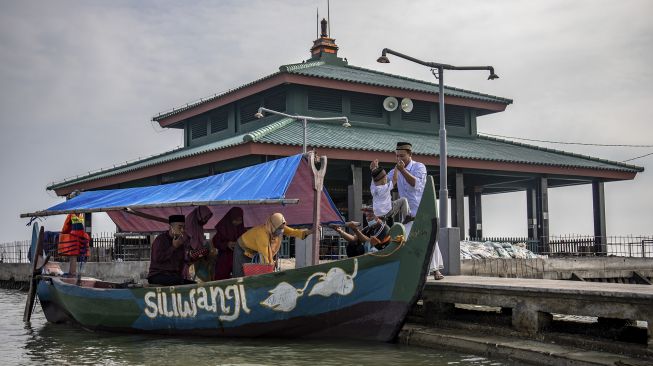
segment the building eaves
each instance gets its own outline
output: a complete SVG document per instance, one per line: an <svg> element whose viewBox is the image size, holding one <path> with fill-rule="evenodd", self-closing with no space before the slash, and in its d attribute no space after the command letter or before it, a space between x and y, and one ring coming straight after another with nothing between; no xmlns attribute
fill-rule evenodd
<svg viewBox="0 0 653 366"><path fill-rule="evenodd" d="M280 74L280 71L275 73L271 74L240 86L235 88L233 88L221 93L217 93L209 97L203 98L196 101L190 102L182 106L174 108L171 110L166 112L162 112L152 117L152 121L157 122L174 115L178 114L187 110L192 109L200 105L214 101L232 93L258 83L271 78Z"/></svg>
<svg viewBox="0 0 653 366"><path fill-rule="evenodd" d="M243 143L243 135L239 135L233 137L200 146L181 148L169 151L163 153L110 168L97 171L85 175L67 179L52 184L45 189L49 190L54 190L67 187L72 185L96 180L130 172L165 163L175 160L194 156L238 145Z"/></svg>
<svg viewBox="0 0 653 366"><path fill-rule="evenodd" d="M246 143L255 140L260 137L273 132L295 121L289 118L283 118L248 133L241 134L207 144L194 147L181 148L169 151L156 155L107 169L100 170L83 176L79 176L54 183L45 189L52 190L63 188L72 185L109 177L130 172L180 159L194 156Z"/></svg>
<svg viewBox="0 0 653 366"><path fill-rule="evenodd" d="M397 88L402 90L422 92L438 94L438 84L416 79L349 65L344 66L332 65L322 62L308 62L308 63L285 65L280 70L292 73L334 80L347 81L366 85ZM514 101L510 99L491 95L473 91L449 86L445 86L445 95L461 97L462 98L480 100L505 104L510 104Z"/></svg>
<svg viewBox="0 0 653 366"><path fill-rule="evenodd" d="M366 85L396 88L402 90L424 92L437 94L439 85L425 81L363 68L349 65L342 66L329 64L323 61L310 61L301 63L284 65L279 68L279 72L268 75L224 92L213 95L158 114L152 117L152 121L158 122L169 117L194 108L200 105L214 101L235 92L269 79L283 73L294 74L355 83ZM507 104L514 102L510 99L454 87L445 86L445 95L454 96L469 99L486 101Z"/></svg>
<svg viewBox="0 0 653 366"><path fill-rule="evenodd" d="M629 164L512 141L480 135L476 138L466 138L450 136L448 140L448 156L452 158L471 159L485 161L528 164L537 165L631 172L642 172L645 168ZM194 147L177 149L119 166L64 180L48 186L48 190L64 188L72 185L96 180L134 171L180 159L194 156L250 142L282 145L301 146L303 142L303 128L301 123L296 123L292 118L283 118L256 130L204 145ZM439 156L439 143L437 135L428 135L409 132L394 131L362 126L358 122L352 121L356 126L347 129L336 123L320 122L310 123L308 127L308 145L312 147L364 151L393 152L392 146L398 141L412 141L414 148L414 152L419 155Z"/></svg>
<svg viewBox="0 0 653 366"><path fill-rule="evenodd" d="M496 162L513 163L571 168L582 168L628 172L643 172L642 167L579 154L482 136L475 138L469 138L449 136L448 141L448 157ZM319 122L308 125L308 145L312 147L365 151L394 152L393 147L396 141L412 141L415 154L430 156L439 156L439 143L437 135L427 135L408 132L392 131L357 126L346 129L337 124ZM250 138L254 142L285 145L302 145L302 124L288 124Z"/></svg>
<svg viewBox="0 0 653 366"><path fill-rule="evenodd" d="M605 163L622 167L633 171L640 172L644 172L644 167L639 166L631 164L603 159L586 155L561 150L538 146L537 145L527 144L511 140L498 138L479 134L478 137L479 138L511 144L516 146L520 146L538 150L543 151L561 154L580 158L590 160L601 163Z"/></svg>

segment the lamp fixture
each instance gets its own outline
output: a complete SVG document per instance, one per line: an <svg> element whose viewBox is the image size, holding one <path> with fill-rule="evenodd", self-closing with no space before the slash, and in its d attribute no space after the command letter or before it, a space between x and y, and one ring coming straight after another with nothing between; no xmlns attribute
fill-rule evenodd
<svg viewBox="0 0 653 366"><path fill-rule="evenodd" d="M386 49L384 49L383 48L381 56L377 59L378 64L379 63L390 63L390 61L388 57L386 55Z"/></svg>
<svg viewBox="0 0 653 366"><path fill-rule="evenodd" d="M263 107L259 107L258 111L254 116L259 119L263 118L265 113L282 116L282 117L289 118L302 122L303 126L303 153L307 153L307 126L308 122L333 121L343 121L342 126L346 128L351 127L348 119L346 116L338 117L325 117L321 118L308 116L292 115L285 113L273 110Z"/></svg>

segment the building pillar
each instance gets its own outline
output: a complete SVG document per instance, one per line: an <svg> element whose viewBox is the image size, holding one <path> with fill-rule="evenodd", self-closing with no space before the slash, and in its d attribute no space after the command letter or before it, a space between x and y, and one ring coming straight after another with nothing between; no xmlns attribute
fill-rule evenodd
<svg viewBox="0 0 653 366"><path fill-rule="evenodd" d="M469 238L482 238L482 187L471 187L468 191L469 215Z"/></svg>
<svg viewBox="0 0 653 366"><path fill-rule="evenodd" d="M351 185L348 186L348 217L349 221L363 222L362 207L362 169L360 164L353 163L351 164L352 178Z"/></svg>
<svg viewBox="0 0 653 366"><path fill-rule="evenodd" d="M538 240L537 219L536 191L535 186L529 186L526 191L527 197L527 217L528 239L533 240Z"/></svg>
<svg viewBox="0 0 653 366"><path fill-rule="evenodd" d="M464 215L465 217L464 208L464 190L463 173L458 170L455 174L455 185L454 194L452 198L451 206L452 212L451 216L452 218L452 227L458 227L459 231L460 239L463 240L465 235L464 228Z"/></svg>
<svg viewBox="0 0 653 366"><path fill-rule="evenodd" d="M607 255L606 219L605 210L604 182L596 181L592 181L593 203L593 211L594 233L595 240L594 253L601 255Z"/></svg>
<svg viewBox="0 0 653 366"><path fill-rule="evenodd" d="M92 213L85 213L84 216L84 224L85 232L89 234L89 237L92 233Z"/></svg>
<svg viewBox="0 0 653 366"><path fill-rule="evenodd" d="M536 196L537 218L537 233L540 240L540 252L548 253L550 251L548 243L549 235L549 223L548 200L548 179L545 177L538 177L536 185Z"/></svg>

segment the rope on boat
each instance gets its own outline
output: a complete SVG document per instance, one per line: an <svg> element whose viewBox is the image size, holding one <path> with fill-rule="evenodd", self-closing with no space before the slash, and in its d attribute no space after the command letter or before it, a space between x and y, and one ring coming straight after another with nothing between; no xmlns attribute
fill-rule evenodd
<svg viewBox="0 0 653 366"><path fill-rule="evenodd" d="M399 235L392 239L391 242L396 243L398 243L397 247L392 250L391 252L387 253L376 252L372 253L368 253L369 255L379 257L387 257L392 255L397 251L403 247L406 241L404 235Z"/></svg>

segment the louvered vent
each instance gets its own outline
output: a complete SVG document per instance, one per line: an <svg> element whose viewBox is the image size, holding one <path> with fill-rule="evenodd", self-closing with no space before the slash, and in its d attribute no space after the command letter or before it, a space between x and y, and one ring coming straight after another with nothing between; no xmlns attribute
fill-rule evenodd
<svg viewBox="0 0 653 366"><path fill-rule="evenodd" d="M342 98L341 94L337 92L313 89L308 91L308 109L310 110L331 112L342 113Z"/></svg>
<svg viewBox="0 0 653 366"><path fill-rule="evenodd" d="M445 118L446 118L445 122L447 126L465 127L465 108L457 106L448 106L448 104L445 108Z"/></svg>
<svg viewBox="0 0 653 366"><path fill-rule="evenodd" d="M273 110L281 112L286 112L286 97L285 93L279 93L277 94L271 95L264 98L264 107Z"/></svg>
<svg viewBox="0 0 653 366"><path fill-rule="evenodd" d="M413 101L413 109L411 112L407 113L403 111L401 113L401 119L403 120L416 122L429 123L430 121L430 110L435 108L434 104L422 101Z"/></svg>
<svg viewBox="0 0 653 366"><path fill-rule="evenodd" d="M210 118L211 133L215 133L226 130L228 127L228 110L223 110L213 113Z"/></svg>
<svg viewBox="0 0 653 366"><path fill-rule="evenodd" d="M191 133L191 139L195 139L206 136L207 134L207 122L205 118L200 118L193 120L190 125Z"/></svg>
<svg viewBox="0 0 653 366"><path fill-rule="evenodd" d="M239 109L240 117L241 124L243 124L256 120L255 114L257 113L260 106L259 100L258 101L250 102L242 105Z"/></svg>
<svg viewBox="0 0 653 366"><path fill-rule="evenodd" d="M383 117L383 98L379 96L375 95L365 94L352 94L351 99L351 113L357 115L371 117Z"/></svg>

